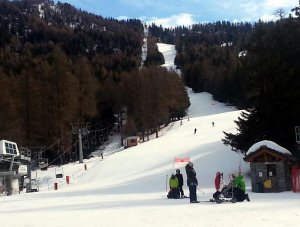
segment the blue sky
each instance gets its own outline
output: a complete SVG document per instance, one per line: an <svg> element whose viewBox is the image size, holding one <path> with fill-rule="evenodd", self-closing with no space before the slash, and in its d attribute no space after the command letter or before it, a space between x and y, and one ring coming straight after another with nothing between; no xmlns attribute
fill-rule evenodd
<svg viewBox="0 0 300 227"><path fill-rule="evenodd" d="M77 8L106 17L112 17L116 19L120 19L135 18L140 19L146 22L154 22L158 25L162 25L165 27L171 27L179 25L187 25L204 22L212 22L222 20L234 22L241 21L246 21L250 22L257 21L259 18L263 20L270 20L274 19L273 13L276 9L281 8L285 10L289 14L291 9L298 5L298 0L228 0L224 1L210 0L60 0L60 2L65 2L69 3Z"/></svg>

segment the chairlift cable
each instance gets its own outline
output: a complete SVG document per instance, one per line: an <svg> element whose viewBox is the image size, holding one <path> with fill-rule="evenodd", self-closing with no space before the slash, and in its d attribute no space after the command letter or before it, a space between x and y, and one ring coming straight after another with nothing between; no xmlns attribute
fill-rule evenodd
<svg viewBox="0 0 300 227"><path fill-rule="evenodd" d="M58 144L61 140L65 138L71 134L72 134L72 130L70 130L70 132L65 135L64 136L60 138L56 141L47 147L43 150L41 151L43 152L48 150L54 146L54 145Z"/></svg>
<svg viewBox="0 0 300 227"><path fill-rule="evenodd" d="M67 149L61 154L58 156L47 165L50 166L53 162L54 164L54 160L55 162L59 157L60 159L62 155L63 155L68 151L79 142L79 139L74 143Z"/></svg>

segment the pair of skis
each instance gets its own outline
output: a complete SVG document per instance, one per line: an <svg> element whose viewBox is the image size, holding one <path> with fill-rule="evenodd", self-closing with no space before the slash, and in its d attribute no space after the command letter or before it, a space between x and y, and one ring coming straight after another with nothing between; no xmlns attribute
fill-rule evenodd
<svg viewBox="0 0 300 227"><path fill-rule="evenodd" d="M211 199L208 201L207 202L215 203L220 204L225 202L230 203L235 203L236 201L236 200L232 198L230 199L226 200L228 199Z"/></svg>

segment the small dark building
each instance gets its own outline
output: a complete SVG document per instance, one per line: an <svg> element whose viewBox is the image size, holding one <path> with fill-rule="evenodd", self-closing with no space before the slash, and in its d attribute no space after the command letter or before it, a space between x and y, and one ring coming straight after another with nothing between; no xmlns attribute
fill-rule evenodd
<svg viewBox="0 0 300 227"><path fill-rule="evenodd" d="M138 145L140 141L139 136L130 136L132 137L127 137L125 142L125 146L126 148L134 146L137 146Z"/></svg>
<svg viewBox="0 0 300 227"><path fill-rule="evenodd" d="M295 159L289 151L273 142L265 140L255 144L249 149L244 158L245 161L250 163L251 183L253 192L277 192L290 191L292 187L291 182L291 168L293 163Z"/></svg>

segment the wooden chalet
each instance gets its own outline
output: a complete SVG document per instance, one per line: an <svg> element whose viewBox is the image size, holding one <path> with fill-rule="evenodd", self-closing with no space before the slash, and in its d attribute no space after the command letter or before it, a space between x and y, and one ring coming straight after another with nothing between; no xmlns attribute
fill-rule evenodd
<svg viewBox="0 0 300 227"><path fill-rule="evenodd" d="M289 151L282 147L271 141L261 141L250 148L243 160L250 163L251 183L253 192L277 192L290 191L292 187L291 182L291 169L295 159Z"/></svg>
<svg viewBox="0 0 300 227"><path fill-rule="evenodd" d="M125 142L125 146L126 148L134 146L137 146L139 144L140 140L139 136L129 136L131 137L127 137Z"/></svg>

